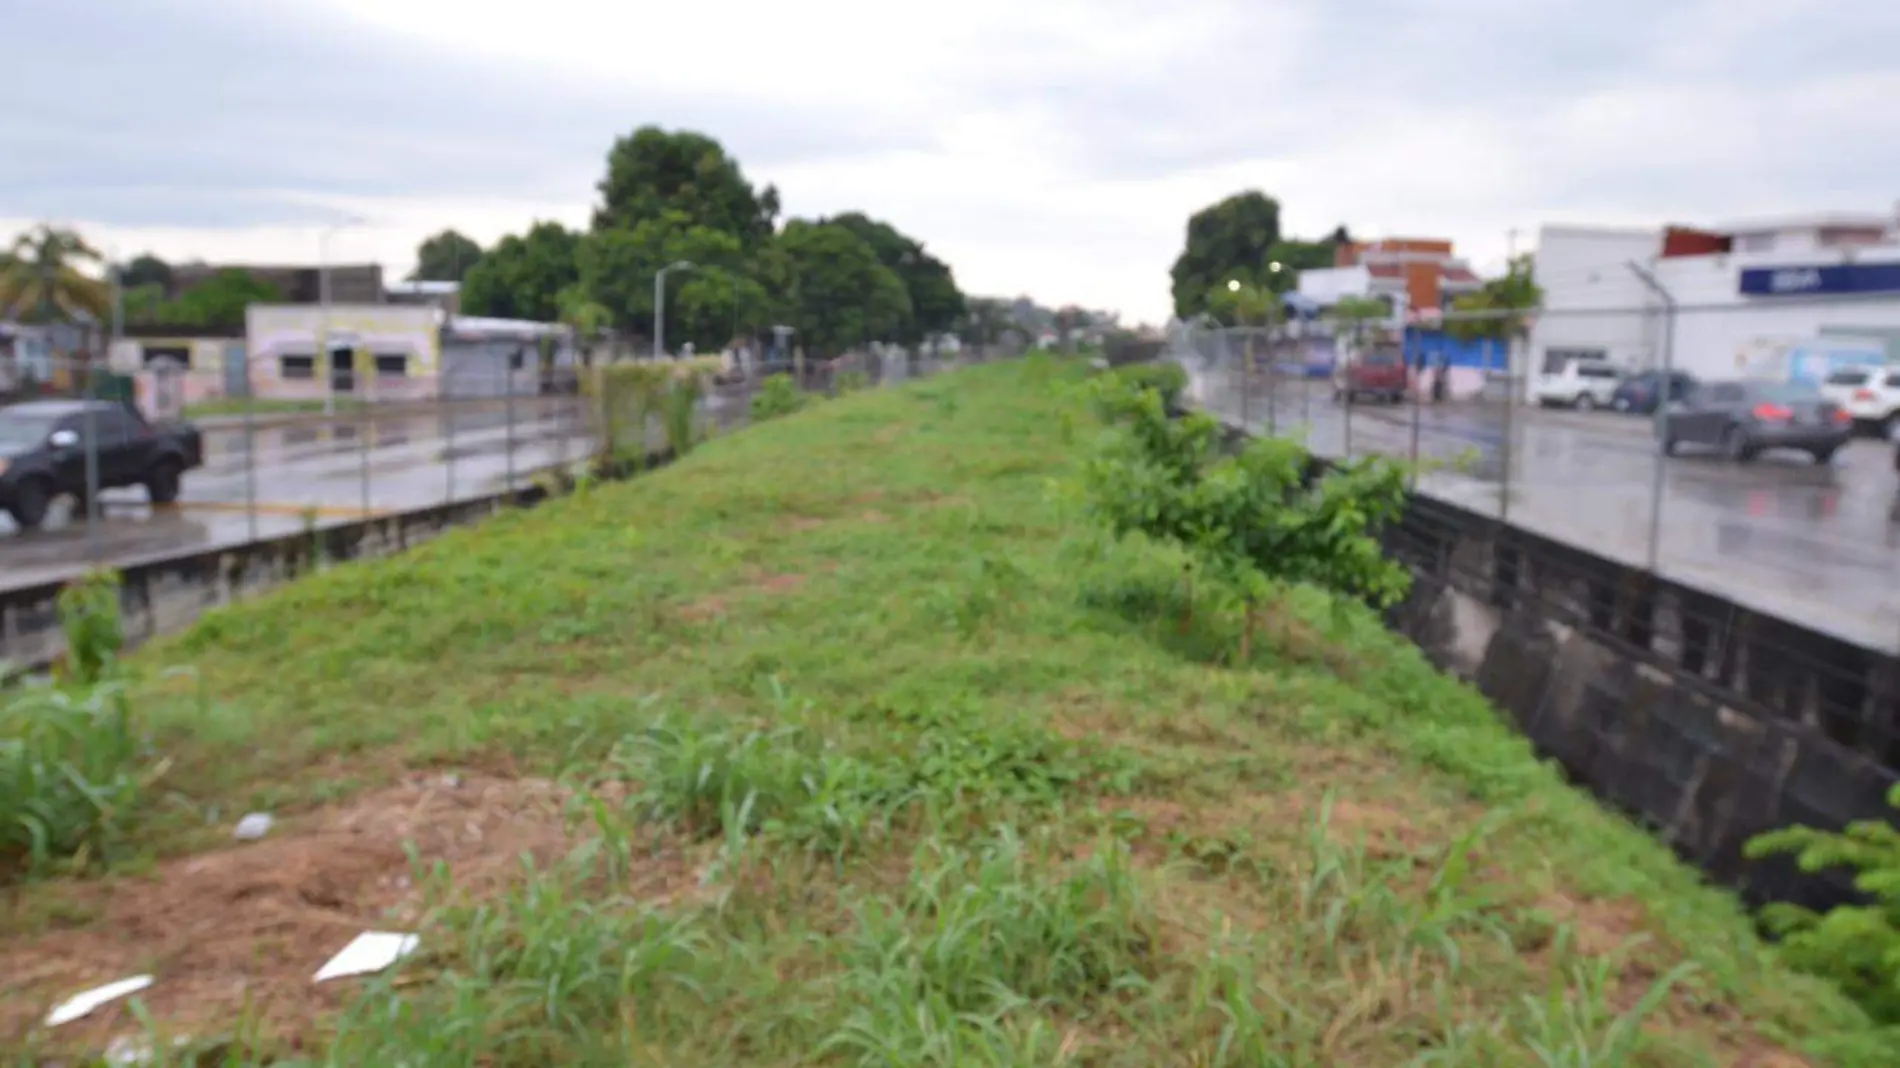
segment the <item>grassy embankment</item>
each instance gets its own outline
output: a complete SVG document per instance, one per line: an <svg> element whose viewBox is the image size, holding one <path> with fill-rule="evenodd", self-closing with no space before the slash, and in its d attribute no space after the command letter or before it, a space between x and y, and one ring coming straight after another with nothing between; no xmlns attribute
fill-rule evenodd
<svg viewBox="0 0 1900 1068"><path fill-rule="evenodd" d="M1066 387L1077 370L1034 360L842 400L714 442L673 468L452 534L402 558L340 568L210 618L138 655L132 697L168 762L115 875L21 888L0 931L0 1040L19 1038L56 995L142 969L159 977L141 1005L161 1028L287 1049L336 1065L1390 1065L1759 1066L1884 1064L1856 1009L1767 960L1742 913L1645 835L1560 782L1481 702L1363 614L1339 621L1316 593L1274 604L1244 669L1226 664L1237 624L1199 611L1182 634L1181 560L1160 548L1106 545L1060 496L1098 427ZM423 952L383 980L311 987L315 966L363 927L422 931ZM132 1013L116 1008L54 1034L65 1044L138 1030ZM231 847L230 823L255 808L281 817L265 842Z"/></svg>

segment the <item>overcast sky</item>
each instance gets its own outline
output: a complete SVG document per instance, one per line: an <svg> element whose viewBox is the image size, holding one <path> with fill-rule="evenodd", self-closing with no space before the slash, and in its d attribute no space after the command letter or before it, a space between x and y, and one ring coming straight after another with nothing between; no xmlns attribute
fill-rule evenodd
<svg viewBox="0 0 1900 1068"><path fill-rule="evenodd" d="M1900 2L1859 0L926 0L673 0L0 0L13 105L0 111L0 230L47 218L76 225L119 256L152 249L169 258L313 261L324 223L357 215L368 221L333 238L331 255L407 271L420 236L451 225L486 243L539 217L584 224L610 140L645 123L698 129L723 141L756 183L776 182L790 215L862 209L912 233L952 264L965 290L1115 308L1132 320L1166 316L1168 275L1189 212L1233 191L1257 186L1280 198L1289 231L1313 237L1344 221L1356 235L1450 236L1483 269L1500 265L1512 227L1525 248L1540 221L1697 222L1810 209L1887 210L1900 195Z"/></svg>

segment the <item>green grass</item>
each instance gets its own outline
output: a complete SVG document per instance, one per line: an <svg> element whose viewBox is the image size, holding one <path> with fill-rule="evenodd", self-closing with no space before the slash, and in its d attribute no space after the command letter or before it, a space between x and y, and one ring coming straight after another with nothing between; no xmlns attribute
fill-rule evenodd
<svg viewBox="0 0 1900 1068"><path fill-rule="evenodd" d="M1239 620L1183 608L1180 558L1150 545L1106 543L1078 519L1066 493L1096 430L1067 365L1038 357L895 390L859 393L711 442L668 469L449 534L403 557L331 569L252 604L224 609L138 655L131 693L169 764L132 836L147 856L109 888L182 871L177 855L222 848L233 814L269 808L285 819L276 844L417 768L561 781L570 817L560 846L489 870L413 855L425 952L340 1000L262 1007L242 1000L166 1007L163 981L148 994L156 1027L220 1037L230 1063L253 1063L301 1035L301 1063L543 1065L1396 1065L1695 1066L1892 1063L1893 1051L1837 993L1774 964L1731 896L1706 888L1661 845L1563 783L1477 698L1367 616L1303 590L1266 609L1249 665L1229 665ZM34 884L14 894L0 952L113 928L83 883ZM52 991L30 984L0 999L43 1007Z"/></svg>

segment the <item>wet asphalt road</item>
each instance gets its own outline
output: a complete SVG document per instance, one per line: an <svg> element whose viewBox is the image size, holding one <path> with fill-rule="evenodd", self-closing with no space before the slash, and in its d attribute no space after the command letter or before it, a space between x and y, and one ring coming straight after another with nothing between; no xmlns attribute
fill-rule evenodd
<svg viewBox="0 0 1900 1068"><path fill-rule="evenodd" d="M305 509L314 509L319 528L377 514L493 495L507 488L512 470L515 486L529 485L535 471L584 459L591 447L578 400L524 399L513 412L487 411L307 422L255 429L249 437L240 426L205 429L205 466L187 474L178 508L154 510L140 488L102 493L103 517L92 529L62 501L43 529L22 533L0 514L0 590L63 579L102 562L123 566L149 558L246 542L305 529Z"/></svg>
<svg viewBox="0 0 1900 1068"><path fill-rule="evenodd" d="M1897 485L1890 446L1875 440L1856 441L1823 467L1804 454L1770 453L1745 466L1687 450L1673 458L1661 458L1649 419L1608 413L1555 412L1491 403L1338 407L1326 381L1257 383L1243 398L1236 381L1221 369L1189 366L1197 399L1210 410L1256 429L1304 438L1317 453L1330 456L1381 454L1463 462L1421 477L1421 490L1631 565L1649 566L1651 529L1658 531L1654 564L1667 577L1870 647L1900 651L1900 524L1892 521ZM1661 520L1657 524L1651 502L1658 464L1662 475Z"/></svg>

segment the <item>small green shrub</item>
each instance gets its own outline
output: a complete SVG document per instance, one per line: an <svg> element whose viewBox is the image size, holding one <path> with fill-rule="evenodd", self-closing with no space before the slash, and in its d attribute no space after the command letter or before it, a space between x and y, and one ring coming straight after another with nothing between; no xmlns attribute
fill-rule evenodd
<svg viewBox="0 0 1900 1068"><path fill-rule="evenodd" d="M863 370L849 370L840 373L834 383L834 393L839 396L862 391L869 388L869 377Z"/></svg>
<svg viewBox="0 0 1900 1068"><path fill-rule="evenodd" d="M1125 365L1112 371L1109 379L1124 388L1153 390L1159 394L1165 408L1175 408L1190 382L1184 367L1172 362L1146 362Z"/></svg>
<svg viewBox="0 0 1900 1068"><path fill-rule="evenodd" d="M726 731L689 722L672 723L663 719L644 732L625 739L610 758L618 773L643 786L635 801L641 817L671 824L701 840L723 839L735 845L761 832L831 853L846 852L882 830L909 795L902 780L891 772L839 751L794 726L767 731Z"/></svg>
<svg viewBox="0 0 1900 1068"><path fill-rule="evenodd" d="M121 686L114 682L99 682L77 689L31 688L0 697L0 876L48 871L63 862L73 871L110 858L139 811L149 784L163 768L156 765Z"/></svg>
<svg viewBox="0 0 1900 1068"><path fill-rule="evenodd" d="M764 379L758 391L751 400L750 413L752 421L759 422L791 414L799 410L804 406L806 399L791 378L784 374L773 374Z"/></svg>
<svg viewBox="0 0 1900 1068"><path fill-rule="evenodd" d="M62 588L57 601L58 613L67 648L64 673L69 680L82 684L92 684L100 681L110 670L125 645L120 602L120 579L115 571L100 568Z"/></svg>
<svg viewBox="0 0 1900 1068"><path fill-rule="evenodd" d="M1791 854L1803 871L1812 873L1837 867L1854 871L1854 886L1871 900L1865 905L1840 905L1823 914L1789 904L1772 904L1763 909L1763 921L1782 938L1781 953L1795 967L1832 980L1882 1023L1900 1023L1900 832L1887 819L1851 822L1841 833L1805 827L1786 828L1758 836L1747 843L1746 854L1752 858ZM1888 794L1888 804L1900 810L1900 785Z"/></svg>
<svg viewBox="0 0 1900 1068"><path fill-rule="evenodd" d="M1097 382L1096 407L1121 429L1085 468L1084 489L1090 510L1118 537L1138 534L1187 549L1201 569L1226 588L1239 590L1250 615L1270 582L1308 584L1382 608L1399 601L1409 589L1409 572L1385 556L1376 534L1401 514L1405 499L1405 468L1379 457L1344 462L1315 478L1309 454L1296 442L1273 438L1251 441L1236 456L1223 453L1219 423L1200 412L1171 420L1160 391L1113 377Z"/></svg>
<svg viewBox="0 0 1900 1068"><path fill-rule="evenodd" d="M898 902L870 899L857 907L855 929L844 938L845 982L852 1009L819 1048L858 1065L1017 1065L1066 1063L1058 1036L1046 1026L1046 1011L1053 1007L1069 1018L1087 1018L1089 1004L1125 985L1147 984L1158 925L1125 846L1108 841L1067 870L1045 850L1032 850L1007 825L975 851L930 841L912 864L909 884Z"/></svg>
<svg viewBox="0 0 1900 1068"><path fill-rule="evenodd" d="M108 857L139 808L147 787L158 771L124 691L112 678L124 640L117 573L99 570L65 587L58 602L67 649L59 687L31 687L0 694L0 874L43 871L64 860L75 870Z"/></svg>

